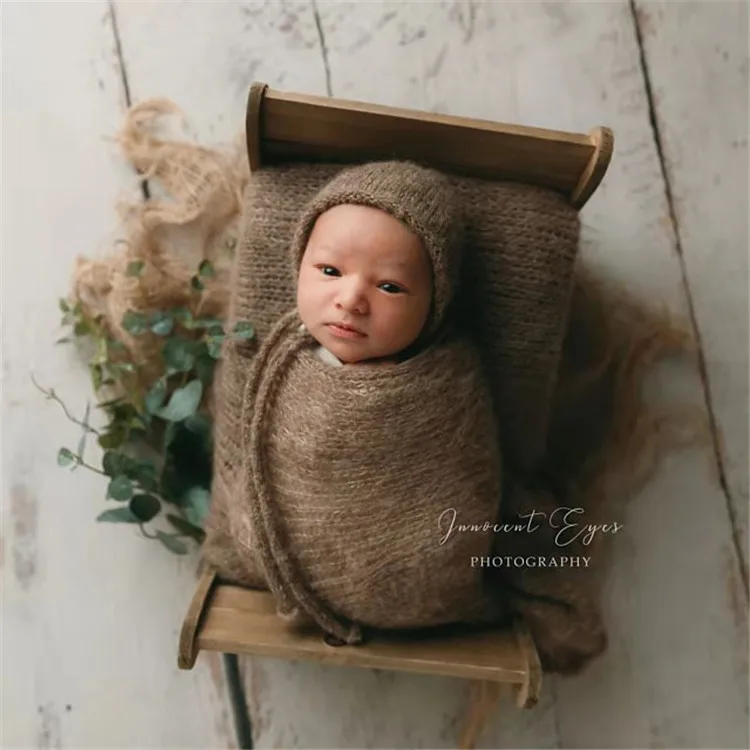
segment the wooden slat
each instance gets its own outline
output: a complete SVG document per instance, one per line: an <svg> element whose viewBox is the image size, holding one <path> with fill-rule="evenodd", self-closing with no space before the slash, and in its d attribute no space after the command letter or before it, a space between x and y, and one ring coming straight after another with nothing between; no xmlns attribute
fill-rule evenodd
<svg viewBox="0 0 750 750"><path fill-rule="evenodd" d="M380 633L364 646L333 647L326 644L318 629L292 629L277 616L272 596L266 592L250 590L226 584L218 584L209 600L197 636L198 648L203 649L311 661L329 665L369 668L485 680L530 686L531 693L538 693L538 673L530 674L527 653L535 654L532 643L530 651L523 651L513 630L484 630L471 632L466 628L437 631L435 635L401 635Z"/></svg>
<svg viewBox="0 0 750 750"><path fill-rule="evenodd" d="M583 204L601 180L611 157L611 132L598 129L587 135L385 106L356 101L312 96L266 88L260 107L260 162L265 163L300 160L351 162L379 158L415 159L453 173L490 179L515 180L552 188ZM254 154L258 134L248 116L248 151ZM259 83L251 91L248 111L256 112ZM609 143L610 149L598 149L600 141Z"/></svg>

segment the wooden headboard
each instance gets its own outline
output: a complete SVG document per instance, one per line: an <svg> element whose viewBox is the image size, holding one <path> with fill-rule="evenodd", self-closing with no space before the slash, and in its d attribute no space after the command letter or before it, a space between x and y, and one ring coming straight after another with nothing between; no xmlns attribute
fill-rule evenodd
<svg viewBox="0 0 750 750"><path fill-rule="evenodd" d="M584 134L556 131L325 97L277 91L262 83L252 83L248 98L246 120L247 153L252 172L265 165L299 161L321 161L351 163L387 158L410 159L452 174L541 185L562 193L575 208L580 209L592 195L604 176L612 155L613 135L610 129L599 126Z"/></svg>

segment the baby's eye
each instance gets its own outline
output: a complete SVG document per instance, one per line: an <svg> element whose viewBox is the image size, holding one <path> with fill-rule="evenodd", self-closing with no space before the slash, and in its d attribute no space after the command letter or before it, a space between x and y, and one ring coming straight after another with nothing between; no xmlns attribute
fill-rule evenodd
<svg viewBox="0 0 750 750"><path fill-rule="evenodd" d="M390 294L395 294L400 293L405 291L404 289L395 284L388 282L386 282L382 284L381 283L380 288Z"/></svg>
<svg viewBox="0 0 750 750"><path fill-rule="evenodd" d="M334 267L325 265L319 267L323 274L329 276L336 276L340 275L338 270Z"/></svg>

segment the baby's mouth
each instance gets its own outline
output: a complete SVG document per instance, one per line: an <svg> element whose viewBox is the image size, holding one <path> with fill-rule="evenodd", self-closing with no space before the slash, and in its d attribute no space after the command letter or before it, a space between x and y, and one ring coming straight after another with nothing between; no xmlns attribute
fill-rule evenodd
<svg viewBox="0 0 750 750"><path fill-rule="evenodd" d="M339 338L354 339L363 338L367 335L359 329L353 326L341 323L326 323L326 328L335 336Z"/></svg>

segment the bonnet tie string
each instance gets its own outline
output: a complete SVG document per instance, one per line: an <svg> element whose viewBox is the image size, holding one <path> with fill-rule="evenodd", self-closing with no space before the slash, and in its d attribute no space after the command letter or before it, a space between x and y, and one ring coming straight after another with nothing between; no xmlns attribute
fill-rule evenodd
<svg viewBox="0 0 750 750"><path fill-rule="evenodd" d="M258 551L269 587L277 602L279 615L288 619L292 618L302 609L329 635L346 644L354 645L363 641L361 626L337 615L311 591L281 532L277 504L274 500L268 479L268 458L266 449L271 417L281 383L299 351L308 346L311 340L309 334L300 329L301 322L296 309L284 315L272 329L257 354L245 386L242 404L243 485L246 491L252 523L256 531Z"/></svg>

